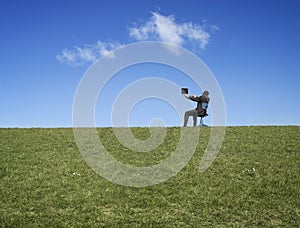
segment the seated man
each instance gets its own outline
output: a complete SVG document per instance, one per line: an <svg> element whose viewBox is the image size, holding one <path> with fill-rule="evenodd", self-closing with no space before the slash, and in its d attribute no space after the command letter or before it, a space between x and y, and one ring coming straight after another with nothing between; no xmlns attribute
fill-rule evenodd
<svg viewBox="0 0 300 228"><path fill-rule="evenodd" d="M196 109L190 110L185 112L184 121L184 127L188 126L187 125L188 120L189 116L193 116L193 125L195 128L197 121L197 116L202 114L207 110L203 110L202 107L202 103L206 103L208 104L210 100L209 96L208 98L209 93L208 91L204 91L202 95L198 97L194 96L196 95L190 95L192 96L185 94L185 96L186 98L191 100L197 102L197 106Z"/></svg>

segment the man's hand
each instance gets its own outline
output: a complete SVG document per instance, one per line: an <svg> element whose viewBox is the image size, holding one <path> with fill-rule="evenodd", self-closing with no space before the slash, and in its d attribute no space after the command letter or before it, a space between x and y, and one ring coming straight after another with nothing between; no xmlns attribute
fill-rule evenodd
<svg viewBox="0 0 300 228"><path fill-rule="evenodd" d="M184 96L188 99L190 99L190 96L188 94L184 94Z"/></svg>

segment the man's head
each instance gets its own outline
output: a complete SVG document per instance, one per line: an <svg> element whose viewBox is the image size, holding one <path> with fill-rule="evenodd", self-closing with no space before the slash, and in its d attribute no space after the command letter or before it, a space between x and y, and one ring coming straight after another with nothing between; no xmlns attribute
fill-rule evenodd
<svg viewBox="0 0 300 228"><path fill-rule="evenodd" d="M209 92L208 91L204 91L203 94L203 95L208 96L209 94Z"/></svg>

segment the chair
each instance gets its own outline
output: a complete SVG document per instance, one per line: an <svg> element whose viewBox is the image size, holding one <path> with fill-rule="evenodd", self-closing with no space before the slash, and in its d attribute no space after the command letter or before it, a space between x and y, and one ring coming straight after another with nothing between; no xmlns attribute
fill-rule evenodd
<svg viewBox="0 0 300 228"><path fill-rule="evenodd" d="M198 117L202 117L200 119L200 125L198 126L206 126L206 127L209 125L205 125L203 122L203 118L209 115L207 113L208 103L202 103L202 107L201 105L203 112L204 113L198 114Z"/></svg>

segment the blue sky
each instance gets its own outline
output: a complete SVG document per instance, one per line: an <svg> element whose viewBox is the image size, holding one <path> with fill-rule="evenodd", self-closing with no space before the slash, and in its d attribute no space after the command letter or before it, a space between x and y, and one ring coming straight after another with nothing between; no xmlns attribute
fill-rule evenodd
<svg viewBox="0 0 300 228"><path fill-rule="evenodd" d="M239 1L229 0L141 1L93 1L89 0L63 1L26 1L2 0L0 6L0 45L1 49L0 88L0 127L72 127L72 110L74 97L81 78L95 59L119 46L141 41L164 41L173 42L191 51L204 61L213 73L223 93L227 111L227 125L300 125L299 88L300 68L299 64L300 56L300 0L287 0ZM181 125L168 104L157 100L146 100L135 107L129 122L133 125L146 125L155 117L164 119L168 126ZM174 69L161 69L157 66L143 65L133 71L151 75L156 75L160 72L164 72L163 77L175 83L189 87L192 93L198 94L202 92L192 85L188 78L178 75L173 78ZM128 83L139 79L138 74L132 78L113 78L108 86L107 97L112 99ZM106 106L96 107L96 126L111 126L109 112L111 103L107 102ZM151 115L140 115L139 113L151 113ZM205 120L210 125L210 117Z"/></svg>

